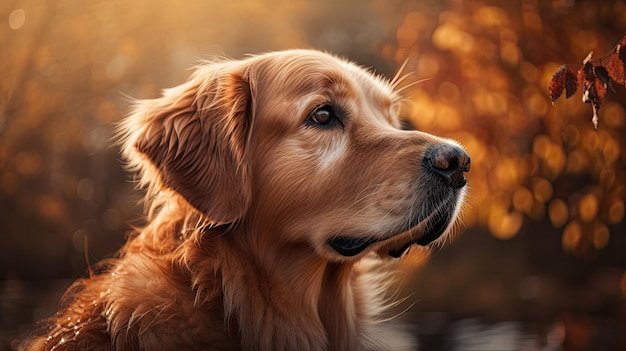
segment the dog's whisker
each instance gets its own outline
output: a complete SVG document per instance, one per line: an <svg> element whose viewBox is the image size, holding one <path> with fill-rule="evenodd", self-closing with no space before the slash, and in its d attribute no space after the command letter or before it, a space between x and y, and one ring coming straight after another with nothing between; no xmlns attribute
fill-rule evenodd
<svg viewBox="0 0 626 351"><path fill-rule="evenodd" d="M410 60L410 59L408 56L403 62L399 68L397 70L394 76L390 81L390 85L394 88L397 84L399 77L404 74L404 70L405 70Z"/></svg>
<svg viewBox="0 0 626 351"><path fill-rule="evenodd" d="M433 79L435 78L424 78L419 80L411 82L407 84L395 89L394 93L396 94L400 94L406 90L414 86Z"/></svg>
<svg viewBox="0 0 626 351"><path fill-rule="evenodd" d="M392 81L391 87L394 92L394 93L398 93L398 90L397 90L401 83L403 82L410 77L414 75L414 73L413 72L409 72L405 74L402 74L404 75L398 77L393 83Z"/></svg>

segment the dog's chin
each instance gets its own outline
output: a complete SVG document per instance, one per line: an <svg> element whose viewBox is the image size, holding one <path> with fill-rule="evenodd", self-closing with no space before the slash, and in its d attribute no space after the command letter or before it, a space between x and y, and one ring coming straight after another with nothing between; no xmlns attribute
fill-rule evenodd
<svg viewBox="0 0 626 351"><path fill-rule="evenodd" d="M345 258L354 257L366 251L371 248L382 258L390 257L395 258L399 258L413 245L427 246L438 239L448 231L457 215L457 203L453 202L448 205L442 205L432 212L416 217L406 228L401 228L396 232L381 239L371 237L341 236L343 235L334 236L326 242L335 252Z"/></svg>

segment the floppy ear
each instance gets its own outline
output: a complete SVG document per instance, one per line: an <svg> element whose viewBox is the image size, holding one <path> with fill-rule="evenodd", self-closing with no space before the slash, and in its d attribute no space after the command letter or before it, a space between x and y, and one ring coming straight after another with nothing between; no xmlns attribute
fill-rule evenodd
<svg viewBox="0 0 626 351"><path fill-rule="evenodd" d="M187 83L165 91L160 99L139 101L130 115L122 124L121 129L124 141L122 153L140 173L140 185L149 185L149 191L158 191L161 186L170 187L216 224L230 223L242 217L249 205L251 195L248 165L246 159L246 143L251 124L251 113L249 107L252 100L249 81L242 69L236 70L231 62L207 64L198 68Z"/></svg>

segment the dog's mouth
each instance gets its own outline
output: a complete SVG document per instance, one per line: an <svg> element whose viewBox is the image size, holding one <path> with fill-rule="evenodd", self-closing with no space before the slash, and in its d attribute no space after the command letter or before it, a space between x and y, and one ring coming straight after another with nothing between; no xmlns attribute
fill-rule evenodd
<svg viewBox="0 0 626 351"><path fill-rule="evenodd" d="M341 255L347 257L355 256L359 254L375 243L381 243L381 246L375 250L382 257L387 255L395 258L399 258L414 244L426 246L441 237L446 231L455 215L455 206L441 206L429 215L415 220L410 226L399 234L389 237L381 239L371 238L358 238L346 236L337 236L328 240L328 245Z"/></svg>

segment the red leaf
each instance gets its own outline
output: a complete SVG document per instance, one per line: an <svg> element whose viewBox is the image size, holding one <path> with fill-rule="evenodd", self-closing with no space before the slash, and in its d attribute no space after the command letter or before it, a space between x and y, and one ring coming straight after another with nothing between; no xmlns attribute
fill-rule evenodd
<svg viewBox="0 0 626 351"><path fill-rule="evenodd" d="M620 44L617 45L617 52L619 60L620 62L621 60L622 69L624 69L624 65L626 65L626 50L620 50L626 46L626 37L625 37Z"/></svg>
<svg viewBox="0 0 626 351"><path fill-rule="evenodd" d="M577 81L579 86L581 86L581 88L584 88L584 82L586 81L585 77L586 75L584 72L583 68L580 68L577 73Z"/></svg>
<svg viewBox="0 0 626 351"><path fill-rule="evenodd" d="M552 103L561 96L562 92L565 87L566 75L566 71L570 68L566 65L562 65L555 73L549 83L549 91Z"/></svg>
<svg viewBox="0 0 626 351"><path fill-rule="evenodd" d="M593 72L596 77L601 80L601 81L606 87L610 82L610 78L609 74L607 70L604 66L599 65L593 67Z"/></svg>
<svg viewBox="0 0 626 351"><path fill-rule="evenodd" d="M620 53L620 45L617 46L617 51L610 56L609 62L606 67L609 75L612 80L619 84L625 84L624 67L624 62L621 61L619 57Z"/></svg>
<svg viewBox="0 0 626 351"><path fill-rule="evenodd" d="M599 110L601 104L606 94L607 88L606 90L607 86L601 79L597 78L596 78L594 82L594 83L593 87L595 91L595 95L593 99L593 103L597 105L597 109Z"/></svg>
<svg viewBox="0 0 626 351"><path fill-rule="evenodd" d="M577 77L575 73L568 67L565 73L565 82L566 98L568 98L572 96L576 92L577 88Z"/></svg>

